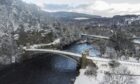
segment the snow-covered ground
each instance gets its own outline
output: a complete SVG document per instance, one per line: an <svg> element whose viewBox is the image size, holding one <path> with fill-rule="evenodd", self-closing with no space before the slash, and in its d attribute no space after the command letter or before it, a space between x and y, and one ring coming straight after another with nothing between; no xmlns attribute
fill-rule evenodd
<svg viewBox="0 0 140 84"><path fill-rule="evenodd" d="M80 72L79 76L77 77L74 84L99 84L101 80L102 82L104 74L102 73L98 73L97 77L91 76L87 76L84 74L86 70L87 69L81 69Z"/></svg>
<svg viewBox="0 0 140 84"><path fill-rule="evenodd" d="M133 42L137 44L140 44L140 40L134 40Z"/></svg>
<svg viewBox="0 0 140 84"><path fill-rule="evenodd" d="M45 46L55 45L60 43L60 39L57 39L52 42L47 44L35 44L31 46L32 49L39 48Z"/></svg>
<svg viewBox="0 0 140 84"><path fill-rule="evenodd" d="M60 44L61 39L59 38L50 43L46 44L35 44L30 46L30 49L34 49L46 46L48 46ZM26 47L23 47L23 49L26 49Z"/></svg>
<svg viewBox="0 0 140 84"><path fill-rule="evenodd" d="M87 68L85 69L81 69L80 72L79 76L77 77L74 84L99 84L103 81L105 74L103 73L109 71L110 73L111 69L108 65L108 63L102 63L104 62L100 63L102 62L96 62L97 66L98 66L97 77L96 78L93 76L87 76L83 73L87 70ZM137 65L132 65L134 64L128 65L124 63L124 64L119 65L125 67L126 67L128 71L131 71L129 72L133 75L140 75L140 65L139 64ZM135 81L135 84L140 84L140 76L131 76L134 77Z"/></svg>

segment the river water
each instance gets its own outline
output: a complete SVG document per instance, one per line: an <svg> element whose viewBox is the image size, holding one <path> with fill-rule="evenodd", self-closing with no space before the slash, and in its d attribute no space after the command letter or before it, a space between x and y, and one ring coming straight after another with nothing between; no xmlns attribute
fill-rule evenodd
<svg viewBox="0 0 140 84"><path fill-rule="evenodd" d="M0 84L72 84L72 80L77 76L77 72L76 70L77 64L76 62L72 60L59 55L51 54L40 54L29 60L26 60L25 62L18 64L11 65L6 68L5 69L0 71ZM74 44L64 50L77 53L81 53L85 50L89 48L93 48L90 53L92 55L96 55L100 54L98 52L93 45L89 44Z"/></svg>

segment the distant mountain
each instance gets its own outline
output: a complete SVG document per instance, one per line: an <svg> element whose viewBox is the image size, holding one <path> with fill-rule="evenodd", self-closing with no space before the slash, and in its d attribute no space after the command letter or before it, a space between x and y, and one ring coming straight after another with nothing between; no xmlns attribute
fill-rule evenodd
<svg viewBox="0 0 140 84"><path fill-rule="evenodd" d="M51 15L54 17L61 19L79 19L77 20L82 19L88 19L97 18L101 18L101 16L93 15L86 14L73 12L51 12Z"/></svg>
<svg viewBox="0 0 140 84"><path fill-rule="evenodd" d="M113 18L136 18L140 16L138 15L117 15L113 16Z"/></svg>
<svg viewBox="0 0 140 84"><path fill-rule="evenodd" d="M55 12L50 14L53 15L51 16L61 19L61 21L68 23L71 23L69 24L73 23L74 24L72 25L81 23L82 26L89 25L87 26L92 26L97 27L95 26L100 27L108 27L106 28L119 27L117 28L122 27L127 27L134 26L132 27L140 26L140 15L118 15L111 17L104 17L93 15L84 14L80 13L68 12Z"/></svg>

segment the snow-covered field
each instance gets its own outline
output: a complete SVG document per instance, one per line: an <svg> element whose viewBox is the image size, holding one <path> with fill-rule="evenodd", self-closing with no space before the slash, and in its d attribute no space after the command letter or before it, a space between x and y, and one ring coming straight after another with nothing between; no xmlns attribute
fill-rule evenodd
<svg viewBox="0 0 140 84"><path fill-rule="evenodd" d="M87 70L85 69L81 69L80 72L80 74L76 79L74 84L99 84L102 79L103 81L103 77L105 75L101 73L99 74L98 74L96 78L91 76L87 76L83 73Z"/></svg>
<svg viewBox="0 0 140 84"><path fill-rule="evenodd" d="M80 72L79 76L77 77L74 84L101 84L101 82L103 82L105 76L104 72L111 71L111 69L108 65L107 67L107 63L105 64L106 63L96 62L97 66L98 66L97 77L91 76L87 76L83 73L88 69L81 69ZM135 83L133 84L140 84L140 76L137 75L140 75L140 65L129 65L123 64L119 66L121 66L126 67L129 72L130 70L130 74L132 75L136 75L134 76L130 76L134 78ZM109 82L108 84L110 84Z"/></svg>

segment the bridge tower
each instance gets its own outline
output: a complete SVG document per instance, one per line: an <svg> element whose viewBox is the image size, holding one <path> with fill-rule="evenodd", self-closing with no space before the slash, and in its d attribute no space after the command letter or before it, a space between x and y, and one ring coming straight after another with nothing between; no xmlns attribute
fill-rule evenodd
<svg viewBox="0 0 140 84"><path fill-rule="evenodd" d="M30 49L30 43L27 43L26 46L27 49Z"/></svg>
<svg viewBox="0 0 140 84"><path fill-rule="evenodd" d="M86 50L83 54L82 52L82 56L80 60L80 64L82 69L86 68L88 61L87 56L89 56L89 50Z"/></svg>

